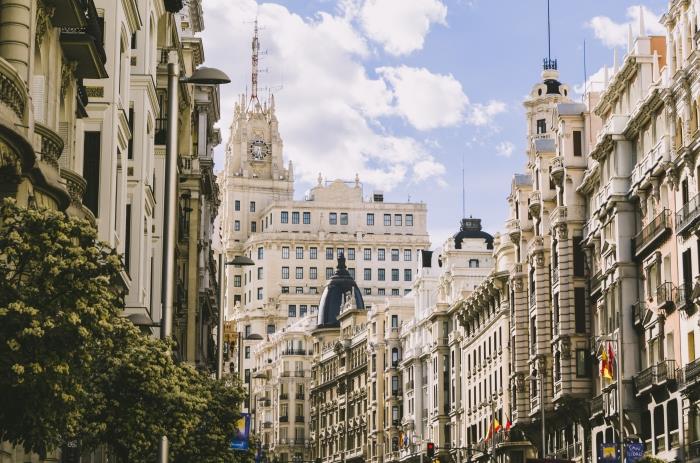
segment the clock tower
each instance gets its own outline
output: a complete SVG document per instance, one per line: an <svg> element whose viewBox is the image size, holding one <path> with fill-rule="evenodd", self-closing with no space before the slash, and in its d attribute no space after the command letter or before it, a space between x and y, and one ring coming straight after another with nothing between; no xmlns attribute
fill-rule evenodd
<svg viewBox="0 0 700 463"><path fill-rule="evenodd" d="M263 231L265 225L261 218L265 208L274 201L293 199L293 172L291 160L285 168L283 156L283 143L279 133L278 122L275 112L275 102L273 94L263 104L258 97L258 61L259 45L257 21L256 20L252 45L251 92L249 96L242 94L234 109L234 116L226 148L224 172L220 181L223 194L220 214L223 236L223 244L229 258L243 251L243 245L252 234Z"/></svg>

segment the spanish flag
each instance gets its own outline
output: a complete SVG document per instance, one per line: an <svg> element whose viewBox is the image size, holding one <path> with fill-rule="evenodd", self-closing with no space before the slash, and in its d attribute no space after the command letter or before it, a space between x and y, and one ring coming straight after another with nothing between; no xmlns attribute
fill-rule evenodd
<svg viewBox="0 0 700 463"><path fill-rule="evenodd" d="M492 425L489 428L484 440L487 441L497 432L501 430L501 426L498 420L494 418Z"/></svg>
<svg viewBox="0 0 700 463"><path fill-rule="evenodd" d="M601 354L600 363L600 373L602 378L606 378L612 381L613 377L612 372L613 368L612 367L614 356L611 345L608 342L607 348L608 349L604 348Z"/></svg>

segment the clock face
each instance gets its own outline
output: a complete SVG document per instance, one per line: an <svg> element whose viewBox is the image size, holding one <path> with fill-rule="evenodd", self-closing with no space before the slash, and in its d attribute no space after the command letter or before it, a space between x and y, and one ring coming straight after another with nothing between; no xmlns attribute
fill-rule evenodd
<svg viewBox="0 0 700 463"><path fill-rule="evenodd" d="M269 145L263 141L258 139L251 142L249 146L249 156L251 160L256 161L263 161L268 155L270 151Z"/></svg>

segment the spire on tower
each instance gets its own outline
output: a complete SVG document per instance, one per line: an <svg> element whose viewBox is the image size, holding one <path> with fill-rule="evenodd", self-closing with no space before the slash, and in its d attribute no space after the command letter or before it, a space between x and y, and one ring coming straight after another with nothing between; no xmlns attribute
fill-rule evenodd
<svg viewBox="0 0 700 463"><path fill-rule="evenodd" d="M550 2L551 1L547 0L547 37L548 53L547 57L543 61L543 68L545 71L550 70L557 70L557 59L551 60L551 35L550 12Z"/></svg>
<svg viewBox="0 0 700 463"><path fill-rule="evenodd" d="M644 19L644 9L642 5L640 5L639 8L639 35L643 37L646 36L645 26Z"/></svg>
<svg viewBox="0 0 700 463"><path fill-rule="evenodd" d="M257 16L254 22L254 35L252 41L252 57L251 80L251 93L249 103L249 110L251 105L253 110L259 108L260 104L257 93L258 89L258 71L259 53L258 22Z"/></svg>

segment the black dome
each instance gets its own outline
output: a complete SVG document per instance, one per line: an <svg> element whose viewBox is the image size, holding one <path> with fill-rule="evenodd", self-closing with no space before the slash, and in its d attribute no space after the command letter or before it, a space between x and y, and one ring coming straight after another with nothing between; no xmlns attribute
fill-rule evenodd
<svg viewBox="0 0 700 463"><path fill-rule="evenodd" d="M360 290L352 277L347 270L344 256L341 254L338 258L337 268L334 274L327 283L322 294L319 306L317 322L317 328L335 327L339 326L338 317L340 313L342 306L347 302L349 297L354 298L354 304L359 309L365 308L363 299Z"/></svg>
<svg viewBox="0 0 700 463"><path fill-rule="evenodd" d="M560 89L561 83L555 79L545 79L543 83L546 85L547 89L547 94L561 94Z"/></svg>
<svg viewBox="0 0 700 463"><path fill-rule="evenodd" d="M483 231L481 225L481 219L469 218L470 219L463 218L461 222L460 231L456 233L453 237L455 244L455 249L462 249L462 241L465 239L469 239L480 238L485 240L487 245L487 249L493 249L493 236Z"/></svg>

